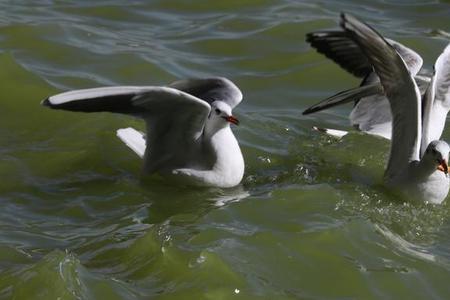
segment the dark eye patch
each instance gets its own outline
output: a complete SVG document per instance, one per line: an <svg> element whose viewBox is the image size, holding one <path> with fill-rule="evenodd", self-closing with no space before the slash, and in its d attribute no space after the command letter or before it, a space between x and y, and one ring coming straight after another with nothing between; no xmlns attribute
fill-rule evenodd
<svg viewBox="0 0 450 300"><path fill-rule="evenodd" d="M220 110L216 108L215 111L218 116L221 112Z"/></svg>

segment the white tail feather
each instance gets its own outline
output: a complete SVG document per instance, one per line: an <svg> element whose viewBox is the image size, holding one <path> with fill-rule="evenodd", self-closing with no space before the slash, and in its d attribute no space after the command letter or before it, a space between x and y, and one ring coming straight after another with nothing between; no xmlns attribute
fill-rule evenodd
<svg viewBox="0 0 450 300"><path fill-rule="evenodd" d="M117 136L131 149L141 158L145 157L144 156L145 151L146 147L146 142L143 133L138 131L133 128L130 127L128 128L117 129Z"/></svg>
<svg viewBox="0 0 450 300"><path fill-rule="evenodd" d="M347 131L332 129L325 128L321 128L314 126L313 125L313 130L323 133L328 135L339 139L343 137L349 133Z"/></svg>

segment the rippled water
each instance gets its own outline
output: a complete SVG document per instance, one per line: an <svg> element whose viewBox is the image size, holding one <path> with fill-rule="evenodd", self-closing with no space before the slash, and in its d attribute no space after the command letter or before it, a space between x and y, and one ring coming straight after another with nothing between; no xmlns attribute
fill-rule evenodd
<svg viewBox="0 0 450 300"><path fill-rule="evenodd" d="M338 142L310 131L312 124L348 129L349 106L306 117L301 117L301 110L336 91L358 85L357 80L311 50L304 41L304 34L314 30L334 28L340 11L352 12L372 24L384 34L414 48L422 54L428 70L450 38L450 3L434 1L273 1L267 0L198 2L184 1L85 1L2 1L0 5L0 297L26 299L375 299L442 299L450 297L450 240L449 205L402 204L391 197L379 184L390 144L383 140L355 133ZM140 182L140 160L115 137L115 129L126 126L144 127L140 121L114 114L81 114L48 110L39 105L40 100L53 93L71 89L108 85L158 85L180 78L224 75L238 84L244 93L244 102L234 111L243 124L234 130L241 144L246 161L246 174L242 185L233 189L198 189L167 186L158 182ZM444 138L450 139L450 130L445 130Z"/></svg>

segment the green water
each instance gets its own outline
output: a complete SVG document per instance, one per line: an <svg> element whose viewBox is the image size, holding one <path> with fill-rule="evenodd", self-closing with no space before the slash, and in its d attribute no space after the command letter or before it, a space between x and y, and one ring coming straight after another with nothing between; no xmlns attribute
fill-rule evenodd
<svg viewBox="0 0 450 300"><path fill-rule="evenodd" d="M426 68L431 70L434 60L450 39L450 3L434 1L273 1L268 0L232 1L134 1L0 1L0 297L7 299L437 299L450 299L450 210L448 202L441 206L399 203L379 186L389 147L387 141L355 133L338 142L310 131L311 125L348 129L349 106L306 117L301 117L301 110L336 91L358 85L357 80L311 50L304 41L304 34L314 30L334 28L340 11L352 12L372 24L384 34L414 48L423 55ZM244 100L235 111L242 125L234 129L246 159L246 173L241 185L231 190L179 188L156 182L140 182L140 160L115 137L115 129L128 126L143 128L142 122L124 116L108 114L81 114L49 110L39 105L40 100L59 91L105 85L158 85L180 78L213 75L228 76L243 90ZM450 131L446 130L443 137L450 140Z"/></svg>

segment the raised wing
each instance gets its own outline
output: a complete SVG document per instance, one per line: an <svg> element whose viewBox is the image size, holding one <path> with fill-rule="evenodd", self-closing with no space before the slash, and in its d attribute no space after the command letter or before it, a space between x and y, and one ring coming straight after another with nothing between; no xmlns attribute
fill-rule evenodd
<svg viewBox="0 0 450 300"><path fill-rule="evenodd" d="M104 111L118 113L129 114L143 118L147 124L147 148L150 153L146 152L146 156L150 156L154 160L149 160L150 168L155 169L157 164L174 158L181 150L186 152L191 150L202 133L205 123L210 111L210 104L192 95L173 88L148 86L144 87L120 87L107 87L73 91L56 95L44 100L43 104L54 109L87 112L100 112Z"/></svg>
<svg viewBox="0 0 450 300"><path fill-rule="evenodd" d="M391 39L384 39L390 44L391 44L403 60L407 67L407 68L412 75L413 77L417 75L421 69L423 64L423 60L421 56L416 52L400 43Z"/></svg>
<svg viewBox="0 0 450 300"><path fill-rule="evenodd" d="M356 43L351 39L345 31L318 31L316 32L308 33L306 37L307 42L320 53L332 60L344 69L357 77L363 78L373 71L372 65ZM405 46L400 43L390 39L384 39L391 44L403 59L414 77L421 69L423 62L421 56L411 49Z"/></svg>
<svg viewBox="0 0 450 300"><path fill-rule="evenodd" d="M305 115L309 114L323 110L359 99L379 94L383 92L382 86L378 83L363 85L356 88L351 89L340 92L313 105L306 109L302 114Z"/></svg>
<svg viewBox="0 0 450 300"><path fill-rule="evenodd" d="M373 29L364 23L349 15L341 14L341 26L360 47L363 52L372 65L380 80L389 101L393 118L392 141L389 161L385 175L388 181L392 181L398 176L405 172L411 161L419 160L419 156L421 135L421 99L419 90L404 61L392 45Z"/></svg>
<svg viewBox="0 0 450 300"><path fill-rule="evenodd" d="M309 33L306 36L306 41L321 54L332 60L344 69L355 76L362 78L369 74L373 70L368 60L357 44L351 39L347 35L345 31L318 31Z"/></svg>
<svg viewBox="0 0 450 300"><path fill-rule="evenodd" d="M365 97L358 101L351 113L349 117L352 125L362 131L371 134L380 136L390 140L391 139L392 123L392 117L390 104L385 95L381 93L377 93L368 97Z"/></svg>
<svg viewBox="0 0 450 300"><path fill-rule="evenodd" d="M210 104L215 101L222 101L228 104L232 109L240 103L243 97L241 92L237 86L231 81L222 77L212 77L214 78L196 79L188 79L176 81L170 84L169 87L183 91L207 102Z"/></svg>
<svg viewBox="0 0 450 300"><path fill-rule="evenodd" d="M210 105L206 102L194 96L179 90L167 87L151 86L140 87L134 86L118 86L114 87L105 87L88 89L76 90L55 95L44 100L42 104L53 109L58 109L81 112L109 112L133 115L142 118L154 127L162 116L169 117L165 122L173 121L180 125L184 121L189 123L183 125L183 132L192 131L196 137L203 130L204 122L210 110Z"/></svg>
<svg viewBox="0 0 450 300"><path fill-rule="evenodd" d="M430 142L434 140L439 140L444 129L447 115L450 109L450 45L448 45L435 62L434 73L430 84L424 96L423 133L421 149L423 153Z"/></svg>
<svg viewBox="0 0 450 300"><path fill-rule="evenodd" d="M346 103L354 101L356 105L363 97L371 97L364 100L381 99L375 95L382 94L382 89L377 76L373 74L373 68L366 56L355 41L344 31L320 31L316 32L308 33L306 39L316 50L332 60L350 73L358 77L364 78L360 87L344 91L321 101L306 109L303 113L304 115L316 112ZM396 50L404 60L409 70L413 76L417 75L422 66L423 62L422 58L413 50L391 39L386 39ZM370 120L364 124L371 126L378 126L372 121L377 119L379 116L368 116ZM390 132L385 132L387 127L382 124L383 130L382 136L390 136ZM370 112L362 112L365 114L370 114ZM418 78L420 84L422 80ZM391 113L388 109L387 113Z"/></svg>
<svg viewBox="0 0 450 300"><path fill-rule="evenodd" d="M58 109L81 112L110 112L134 115L139 116L144 113L142 109L134 105L132 100L139 95L151 91L156 87L150 86L146 87L126 86L117 86L113 87L104 87L88 89L75 90L55 95L43 100L41 104L49 107L53 109Z"/></svg>

